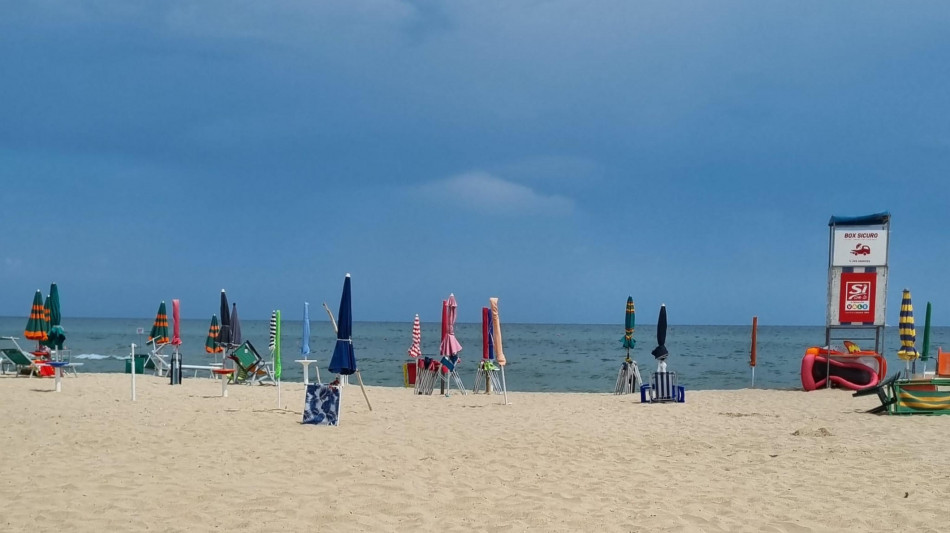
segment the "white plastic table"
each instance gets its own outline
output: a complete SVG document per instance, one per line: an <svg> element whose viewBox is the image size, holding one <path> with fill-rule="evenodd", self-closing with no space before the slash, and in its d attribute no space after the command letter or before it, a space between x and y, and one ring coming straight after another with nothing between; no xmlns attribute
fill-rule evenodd
<svg viewBox="0 0 950 533"><path fill-rule="evenodd" d="M302 364L303 368L304 378L304 385L309 385L309 368L310 364L316 363L318 360L301 359L303 360L295 360L295 362ZM316 367L316 373L317 381L319 384L320 380L319 367Z"/></svg>
<svg viewBox="0 0 950 533"><path fill-rule="evenodd" d="M55 383L55 392L61 392L61 384L63 372L63 368L69 364L64 361L51 361L42 364L54 367Z"/></svg>

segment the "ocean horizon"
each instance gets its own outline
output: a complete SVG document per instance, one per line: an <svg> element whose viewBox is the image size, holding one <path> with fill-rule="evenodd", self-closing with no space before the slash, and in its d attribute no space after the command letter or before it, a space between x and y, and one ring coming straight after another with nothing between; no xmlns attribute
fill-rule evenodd
<svg viewBox="0 0 950 533"><path fill-rule="evenodd" d="M621 347L623 324L502 324L508 390L514 391L612 393L626 350ZM750 366L751 326L684 325L670 324L667 335L668 369L677 372L679 383L693 390L749 388L752 384ZM73 361L83 363L81 372L123 372L134 342L137 353L145 353L146 336L154 318L65 318L63 324L67 334L66 346ZM758 326L755 388L800 389L800 360L807 347L824 345L825 326ZM366 385L403 386L402 365L409 359L407 352L411 342L412 322L354 322L353 341L358 364ZM460 374L467 388L471 389L482 352L481 323L457 323L455 333L462 346ZM216 359L204 349L210 320L182 319L181 328L183 364L204 365ZM303 381L302 366L293 360L301 359L302 320L282 320L282 381ZM324 382L330 377L327 367L336 339L328 320L311 320L310 359L316 359ZM635 331L636 347L630 352L645 379L657 366L650 352L656 345L656 324L642 324ZM268 355L268 320L241 320L243 339L251 341L265 359ZM904 365L896 356L899 341L897 326L885 327L883 352L891 375ZM35 349L35 343L22 338L26 317L0 317L0 335L18 337L22 348ZM438 358L440 325L422 323L422 354ZM931 358L939 346L950 346L950 327L940 326L931 329ZM873 349L873 340L852 339L865 349ZM918 327L917 347L921 349L922 327Z"/></svg>

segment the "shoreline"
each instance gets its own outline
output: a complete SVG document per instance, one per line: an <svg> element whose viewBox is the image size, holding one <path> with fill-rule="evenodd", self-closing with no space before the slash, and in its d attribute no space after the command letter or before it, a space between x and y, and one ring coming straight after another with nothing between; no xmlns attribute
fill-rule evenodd
<svg viewBox="0 0 950 533"><path fill-rule="evenodd" d="M137 402L130 402L130 374L82 374L64 379L61 393L52 392L54 380L0 376L0 411L6 423L2 443L8 473L0 483L0 498L8 509L0 519L6 530L54 531L67 527L77 531L122 530L202 531L218 528L241 531L301 530L314 527L352 531L371 530L640 531L860 531L901 528L938 531L950 489L942 449L950 430L941 416L876 416L862 412L878 403L876 397L852 398L848 391L789 391L750 389L687 392L685 404L641 405L637 394L509 392L510 406L498 395L417 396L400 387L366 386L374 411L369 411L355 381L344 389L340 427L302 426L303 383L281 383L283 410L276 407L276 387L232 385L223 399L219 382L201 377L173 387L163 378L137 374Z"/></svg>

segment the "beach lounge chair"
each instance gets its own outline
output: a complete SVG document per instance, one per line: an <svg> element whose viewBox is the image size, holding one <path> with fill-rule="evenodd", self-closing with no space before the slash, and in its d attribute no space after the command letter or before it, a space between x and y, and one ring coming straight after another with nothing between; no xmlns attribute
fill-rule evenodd
<svg viewBox="0 0 950 533"><path fill-rule="evenodd" d="M640 389L641 395L641 403L675 402L680 403L685 402L685 387L677 385L676 372L654 372L652 383L641 385Z"/></svg>
<svg viewBox="0 0 950 533"><path fill-rule="evenodd" d="M151 346L146 363L146 367L150 366L155 369L155 376L163 377L167 374L171 367L170 359L170 355L161 353L161 351L169 344L165 343L158 344L154 342L150 342L149 345Z"/></svg>
<svg viewBox="0 0 950 533"><path fill-rule="evenodd" d="M900 376L900 371L891 377L881 382L874 386L867 387L854 392L851 396L856 397L876 394L881 402L881 405L868 410L867 412L876 414L888 412L896 401L896 395L894 391L894 384Z"/></svg>
<svg viewBox="0 0 950 533"><path fill-rule="evenodd" d="M250 341L246 341L227 357L234 361L237 367L237 372L234 378L234 383L241 383L250 384L257 383L262 384L266 382L276 383L270 363L264 361Z"/></svg>
<svg viewBox="0 0 950 533"><path fill-rule="evenodd" d="M13 368L17 376L26 374L31 377L40 375L40 369L41 363L37 363L35 358L29 353L23 350L16 341L16 337L0 337L3 345L0 349L0 356L3 360L2 366L9 366Z"/></svg>
<svg viewBox="0 0 950 533"><path fill-rule="evenodd" d="M445 383L446 396L450 393L453 382L463 395L468 394L456 368L459 363L459 358L456 354L450 356L443 356L440 362L444 370L443 373L443 379Z"/></svg>

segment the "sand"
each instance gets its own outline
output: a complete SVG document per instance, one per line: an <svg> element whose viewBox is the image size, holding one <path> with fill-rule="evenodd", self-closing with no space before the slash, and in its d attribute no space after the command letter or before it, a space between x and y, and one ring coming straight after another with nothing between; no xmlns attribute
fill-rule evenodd
<svg viewBox="0 0 950 533"><path fill-rule="evenodd" d="M945 531L950 517L950 416L877 416L863 413L878 401L837 390L809 392L761 390L687 391L686 404L641 405L638 397L605 394L511 393L509 406L498 395L415 396L406 388L367 387L374 411L369 411L356 384L345 388L340 427L300 425L304 391L302 383L282 384L283 409L277 407L274 386L231 386L225 399L216 380L190 377L179 387L152 376L138 376L138 401L131 402L129 374L82 374L64 379L62 392L55 393L51 379L0 377L1 531L10 531L464 531L868 531L891 530Z"/></svg>

